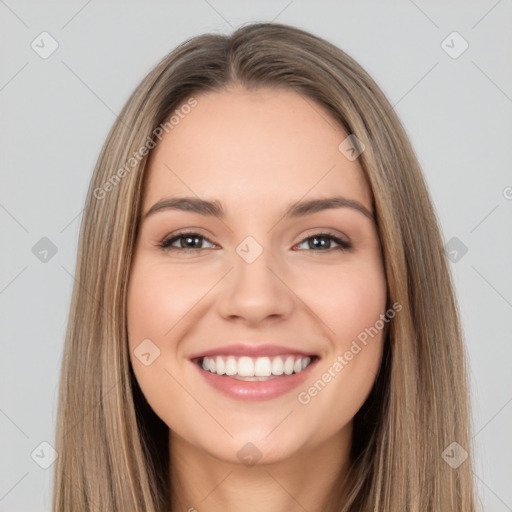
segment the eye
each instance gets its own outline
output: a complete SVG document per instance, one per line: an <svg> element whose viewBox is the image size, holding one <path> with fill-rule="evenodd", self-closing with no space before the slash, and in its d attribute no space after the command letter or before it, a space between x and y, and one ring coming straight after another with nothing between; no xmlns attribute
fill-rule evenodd
<svg viewBox="0 0 512 512"><path fill-rule="evenodd" d="M211 243L208 239L198 233L192 232L184 232L165 239L159 244L162 249L168 251L195 251L200 250L205 248L201 246L203 240ZM173 245L178 241L178 246Z"/></svg>
<svg viewBox="0 0 512 512"><path fill-rule="evenodd" d="M164 239L159 245L162 250L169 251L181 251L190 252L205 249L202 245L203 240L214 245L210 240L196 232L183 232ZM308 237L301 242L298 246L308 243L307 249L313 249L313 252L327 252L331 249L338 250L348 250L352 248L351 244L341 239L333 233L325 232L321 232ZM333 241L339 247L330 247Z"/></svg>
<svg viewBox="0 0 512 512"><path fill-rule="evenodd" d="M313 249L313 252L326 252L330 249L339 250L348 250L352 248L352 244L341 239L333 233L325 232L320 232L322 233L317 233L303 240L298 246L302 245L307 242L307 248ZM335 242L339 247L331 247L331 242Z"/></svg>

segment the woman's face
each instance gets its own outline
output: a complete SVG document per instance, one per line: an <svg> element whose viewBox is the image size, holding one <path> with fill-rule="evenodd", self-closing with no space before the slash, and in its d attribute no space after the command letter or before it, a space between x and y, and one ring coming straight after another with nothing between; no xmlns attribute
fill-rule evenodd
<svg viewBox="0 0 512 512"><path fill-rule="evenodd" d="M262 463L275 462L343 438L350 439L353 418L369 394L379 368L383 342L382 316L386 310L386 283L369 190L357 159L338 148L348 135L320 105L292 91L261 89L251 92L238 88L227 91L196 95L197 105L168 132L152 152L143 200L142 217L128 289L128 318L130 357L138 383L155 413L170 427L173 436L221 460L237 463L259 458ZM332 198L345 199L350 203L309 203Z"/></svg>

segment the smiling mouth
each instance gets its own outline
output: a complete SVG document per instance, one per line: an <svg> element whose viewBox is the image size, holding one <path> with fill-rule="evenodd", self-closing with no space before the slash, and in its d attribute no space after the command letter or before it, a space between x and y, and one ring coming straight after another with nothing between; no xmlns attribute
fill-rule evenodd
<svg viewBox="0 0 512 512"><path fill-rule="evenodd" d="M258 357L217 355L210 357L203 357L195 359L196 364L203 370L210 373L221 376L229 377L233 379L247 381L264 381L281 378L300 373L310 366L319 356L285 355L269 357Z"/></svg>

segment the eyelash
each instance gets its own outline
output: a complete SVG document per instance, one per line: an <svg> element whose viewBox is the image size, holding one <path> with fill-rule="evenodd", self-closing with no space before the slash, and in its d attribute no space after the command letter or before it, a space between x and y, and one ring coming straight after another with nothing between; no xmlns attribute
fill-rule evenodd
<svg viewBox="0 0 512 512"><path fill-rule="evenodd" d="M181 232L163 240L159 245L162 250L167 251L194 252L206 249L207 248L187 248L173 247L171 244L181 239L196 237L207 241L213 244L209 239L196 232ZM324 250L323 249L317 250L312 249L308 252L332 252L331 249L345 251L352 249L352 244L341 239L333 233L327 232L320 232L309 236L302 240L298 245L299 245L313 238L326 238L333 241L339 245L339 247L331 248Z"/></svg>

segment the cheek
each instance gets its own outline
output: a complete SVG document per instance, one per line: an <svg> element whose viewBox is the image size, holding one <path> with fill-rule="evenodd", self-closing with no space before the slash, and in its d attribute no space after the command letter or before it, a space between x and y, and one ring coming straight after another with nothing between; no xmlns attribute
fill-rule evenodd
<svg viewBox="0 0 512 512"><path fill-rule="evenodd" d="M386 305L387 286L384 271L380 260L375 258L355 264L321 268L315 272L314 278L305 280L301 278L300 290L297 294L306 302L322 321L326 335L333 345L328 349L345 350L345 346L367 328L373 326L380 316L385 313Z"/></svg>
<svg viewBox="0 0 512 512"><path fill-rule="evenodd" d="M176 333L181 326L180 321L201 297L201 287L198 278L185 272L170 271L161 266L140 260L134 264L131 270L127 296L127 309L128 331L131 364L137 381L146 399L155 413L170 427L179 431L182 420L177 420L173 413L173 409L186 410L194 405L177 382L182 380L178 366L178 343L173 341L179 338ZM148 365L138 355L150 352L150 360ZM169 403L173 403L173 408L169 409ZM139 349L144 346L144 350Z"/></svg>
<svg viewBox="0 0 512 512"><path fill-rule="evenodd" d="M336 270L326 268L316 274L314 284L303 288L303 296L308 296L308 302L321 319L325 328L326 338L330 342L320 368L314 379L310 380L302 390L299 402L308 408L312 415L312 421L317 421L322 415L315 415L312 411L330 410L332 422L320 423L315 427L325 435L330 434L339 427L348 423L364 403L374 383L381 361L384 337L384 328L390 322L382 322L382 316L386 311L387 284L383 267L380 259L374 258L353 265L339 266Z"/></svg>
<svg viewBox="0 0 512 512"><path fill-rule="evenodd" d="M386 284L384 276L374 268L372 272L353 273L345 277L343 285L337 291L338 313L332 312L332 319L338 344L345 345L348 339L352 340L371 327L379 320L381 314L385 313L386 305Z"/></svg>
<svg viewBox="0 0 512 512"><path fill-rule="evenodd" d="M336 335L336 355L343 354L345 378L352 380L351 384L360 389L363 397L369 392L379 368L382 351L384 329L387 324L381 320L386 311L386 304L387 286L384 271L379 260L376 264L366 266L347 275L342 290L343 296L339 295L340 307L337 316L333 316L334 328Z"/></svg>
<svg viewBox="0 0 512 512"><path fill-rule="evenodd" d="M177 344L172 344L172 328L186 313L185 309L190 301L188 295L192 296L191 287L182 286L179 278L166 276L164 270L142 261L132 266L127 296L127 313L128 333L131 363L136 377L149 402L159 397L164 381L168 385L169 376L165 374L165 368L174 371L177 349ZM142 356L148 352L149 356Z"/></svg>
<svg viewBox="0 0 512 512"><path fill-rule="evenodd" d="M208 288L203 279L193 272L170 272L168 268L156 266L139 266L135 265L132 269L128 291L128 325L131 342L135 344L145 338L169 339L169 332L197 303Z"/></svg>

